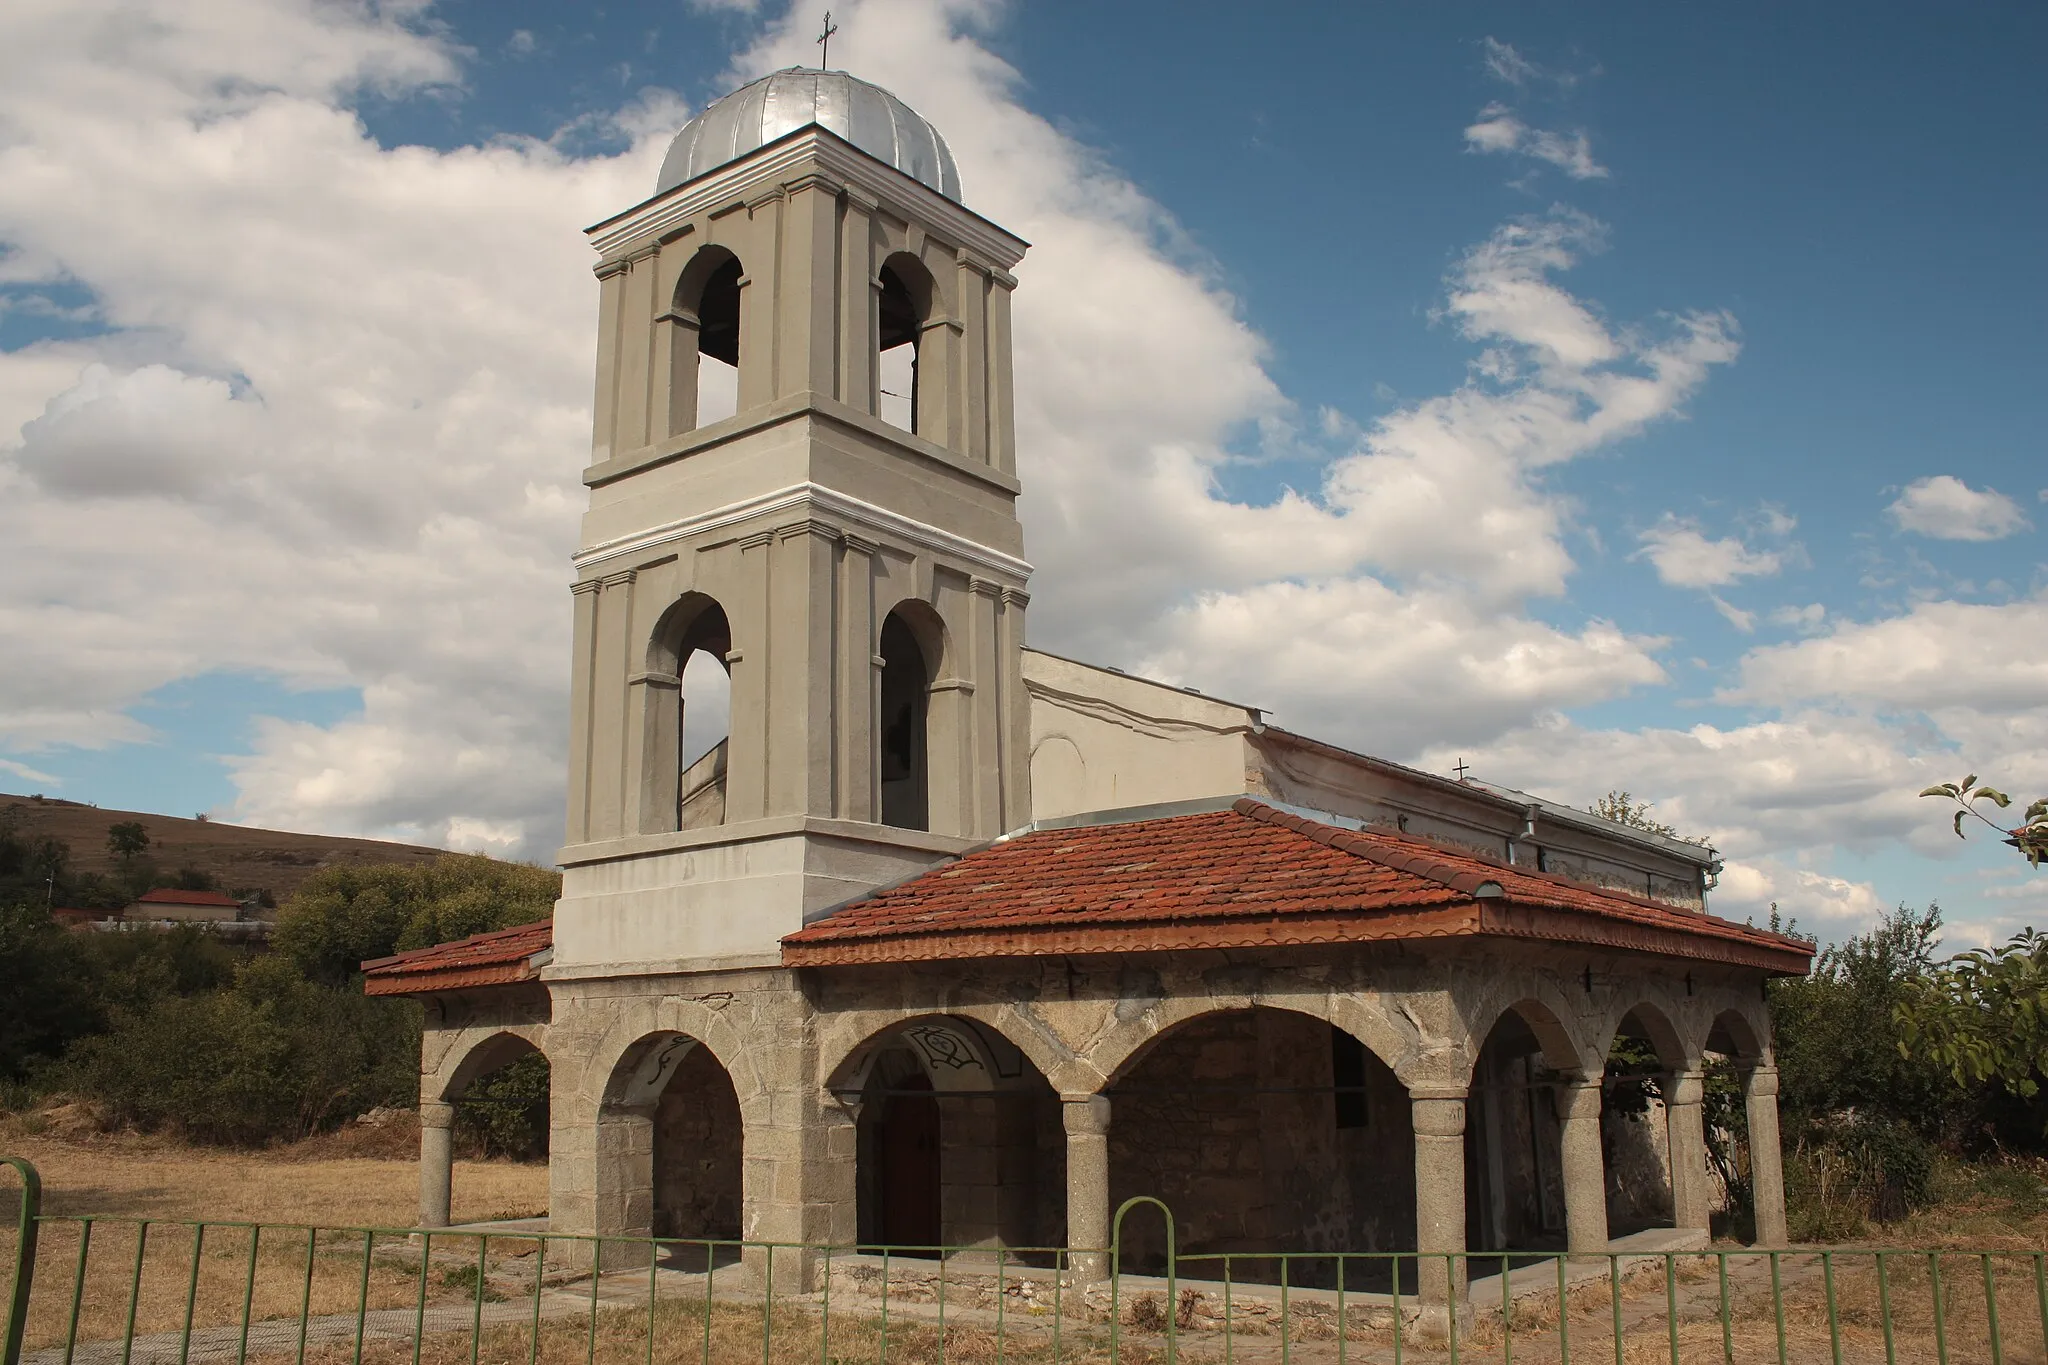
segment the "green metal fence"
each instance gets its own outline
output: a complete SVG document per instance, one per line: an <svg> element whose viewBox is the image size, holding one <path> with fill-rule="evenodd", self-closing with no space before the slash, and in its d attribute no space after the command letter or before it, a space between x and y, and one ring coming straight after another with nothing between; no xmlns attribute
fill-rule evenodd
<svg viewBox="0 0 2048 1365"><path fill-rule="evenodd" d="M283 1365L940 1365L1304 1365L1386 1361L1567 1362L2024 1362L2048 1362L2048 1253L2030 1250L1868 1249L1653 1251L1564 1257L1551 1253L1187 1253L1177 1248L1171 1211L1154 1199L1134 1199L1118 1210L1110 1248L844 1247L711 1240L573 1237L516 1225L429 1231L42 1215L34 1168L10 1159L23 1179L22 1209L14 1234L3 1365Z"/></svg>

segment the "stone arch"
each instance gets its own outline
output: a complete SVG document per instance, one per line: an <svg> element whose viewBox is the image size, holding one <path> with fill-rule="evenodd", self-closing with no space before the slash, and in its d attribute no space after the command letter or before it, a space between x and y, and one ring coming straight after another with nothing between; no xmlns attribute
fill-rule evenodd
<svg viewBox="0 0 2048 1365"><path fill-rule="evenodd" d="M1480 1049L1507 1015L1515 1013L1539 1042L1546 1067L1561 1073L1599 1074L1604 1056L1604 1047L1588 1047L1565 1021L1574 1017L1571 1007L1554 983L1539 979L1522 987L1511 988L1469 1017L1465 1059L1468 1069L1477 1065Z"/></svg>
<svg viewBox="0 0 2048 1365"><path fill-rule="evenodd" d="M1708 1053L1718 1054L1743 1069L1775 1065L1766 1006L1745 1004L1727 1005L1711 1013L1700 1036L1698 1056Z"/></svg>
<svg viewBox="0 0 2048 1365"><path fill-rule="evenodd" d="M745 1156L748 1135L765 1119L766 1100L757 1083L747 1087L705 1035L673 1028L639 1031L622 1045L600 1048L601 1062L592 1070L598 1083L595 1190L598 1230L609 1236L735 1239L745 1233L749 1178Z"/></svg>
<svg viewBox="0 0 2048 1365"><path fill-rule="evenodd" d="M1042 1071L1000 1033L960 1014L931 1013L891 1021L866 1036L826 1073L828 1089L855 1115L854 1193L857 1237L863 1245L895 1247L915 1256L939 1245L1042 1246L1058 1244L1064 1223L1065 1149L1059 1099Z"/></svg>
<svg viewBox="0 0 2048 1365"><path fill-rule="evenodd" d="M475 1081L531 1053L546 1055L545 1029L538 1025L472 1028L463 1031L444 1055L433 1076L426 1078L421 1099L431 1102L451 1103L459 1099Z"/></svg>
<svg viewBox="0 0 2048 1365"><path fill-rule="evenodd" d="M630 706L641 734L638 833L662 833L723 823L729 750L730 689L709 688L699 654L730 679L731 623L722 605L707 593L685 592L662 613L647 641L643 670L629 678ZM692 704L712 721L708 728L693 721ZM704 695L685 695L692 688Z"/></svg>
<svg viewBox="0 0 2048 1365"><path fill-rule="evenodd" d="M738 257L725 246L706 244L693 254L679 274L666 312L658 320L670 325L670 356L668 436L679 435L728 416L723 399L729 391L736 410L738 373L741 356L741 294L746 274ZM709 371L707 362L725 368Z"/></svg>
<svg viewBox="0 0 2048 1365"><path fill-rule="evenodd" d="M1184 1252L1244 1252L1233 1273L1252 1280L1278 1279L1282 1262L1258 1258L1284 1252L1326 1253L1325 1258L1288 1263L1291 1283L1334 1288L1341 1253L1412 1250L1416 1239L1415 1128L1408 1086L1381 1054L1326 1006L1302 1008L1293 1000L1266 996L1221 1002L1190 1012L1124 1053L1106 1081L1109 1207L1141 1194L1160 1199L1173 1209ZM1125 1263L1143 1270L1163 1267L1160 1227L1148 1221L1124 1228ZM1386 1266L1352 1263L1348 1283L1357 1288L1386 1288L1356 1280Z"/></svg>
<svg viewBox="0 0 2048 1365"><path fill-rule="evenodd" d="M1623 1032L1632 1016L1641 1034L1652 1045L1662 1066L1669 1071L1687 1070L1697 1066L1701 1053L1699 1048L1688 1045L1684 1030L1675 1024L1663 1005L1647 996L1638 996L1633 1001L1620 1004L1609 1011L1600 1028L1599 1039L1612 1040Z"/></svg>
<svg viewBox="0 0 2048 1365"><path fill-rule="evenodd" d="M1170 1031L1204 1015L1248 1008L1267 1007L1316 1018L1351 1035L1408 1086L1418 1081L1423 1059L1421 1040L1411 1021L1407 1029L1397 1026L1386 1013L1354 995L1335 994L1324 996L1288 996L1250 995L1234 997L1172 995L1158 1000L1141 1013L1117 1024L1089 1049L1085 1059L1099 1078L1095 1088L1106 1088L1134 1066Z"/></svg>
<svg viewBox="0 0 2048 1365"><path fill-rule="evenodd" d="M1670 1102L1676 1086L1698 1066L1699 1056L1686 1047L1683 1035L1660 1005L1645 996L1610 1012L1600 1034L1606 1040L1600 1126L1607 1224L1610 1236L1622 1236L1651 1227L1678 1225L1681 1187L1689 1175L1677 1173L1676 1163L1691 1145L1687 1134L1673 1135ZM1618 1047L1624 1038L1647 1044L1652 1055L1643 1059L1640 1047Z"/></svg>
<svg viewBox="0 0 2048 1365"><path fill-rule="evenodd" d="M1092 1093L1100 1077L1073 1075L1077 1059L1031 1019L1011 1005L950 1004L929 1009L904 1011L872 1010L844 1012L821 1022L820 1071L826 1090L838 1096L857 1086L875 1049L894 1031L922 1020L947 1019L965 1021L1020 1053L1025 1061L1061 1093Z"/></svg>

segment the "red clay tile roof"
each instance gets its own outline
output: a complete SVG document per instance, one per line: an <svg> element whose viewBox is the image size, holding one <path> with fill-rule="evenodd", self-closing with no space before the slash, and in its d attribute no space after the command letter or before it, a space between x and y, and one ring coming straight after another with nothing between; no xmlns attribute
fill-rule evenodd
<svg viewBox="0 0 2048 1365"><path fill-rule="evenodd" d="M1309 820L1245 798L1226 810L1132 822L1037 831L996 843L834 912L782 940L785 965L804 966L1001 956L1271 946L1485 935L1583 943L1804 974L1813 952L1812 944L1654 901L1504 864L1458 849L1382 830L1354 831Z"/></svg>
<svg viewBox="0 0 2048 1365"><path fill-rule="evenodd" d="M155 888L138 897L138 904L171 904L195 906L238 907L242 904L237 898L214 891L198 891L169 888Z"/></svg>
<svg viewBox="0 0 2048 1365"><path fill-rule="evenodd" d="M552 920L542 920L509 929L491 932L362 963L367 995L401 995L440 990L508 984L535 979L538 971L531 959L552 947Z"/></svg>

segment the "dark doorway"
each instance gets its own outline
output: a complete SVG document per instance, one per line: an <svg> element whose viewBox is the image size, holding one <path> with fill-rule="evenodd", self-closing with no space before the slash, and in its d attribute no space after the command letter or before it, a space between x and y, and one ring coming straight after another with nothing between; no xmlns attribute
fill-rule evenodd
<svg viewBox="0 0 2048 1365"><path fill-rule="evenodd" d="M894 1246L936 1246L940 1241L940 1111L928 1079L919 1076L902 1079L887 1100L887 1113L877 1136L880 1177L878 1230L881 1242Z"/></svg>

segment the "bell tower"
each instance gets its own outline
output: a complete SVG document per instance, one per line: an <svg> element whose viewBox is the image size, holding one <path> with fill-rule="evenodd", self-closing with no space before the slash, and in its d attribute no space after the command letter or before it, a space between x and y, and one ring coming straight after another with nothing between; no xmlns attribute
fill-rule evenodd
<svg viewBox="0 0 2048 1365"><path fill-rule="evenodd" d="M964 207L951 154L936 130L889 93L842 73L792 69L760 79L713 105L676 135L652 198L590 229L601 292L589 505L577 554L565 885L554 923L554 969L626 973L769 959L806 917L1029 821L1028 706L1020 674L1028 572L1016 509L1009 300L1025 243ZM727 704L726 737L698 756L702 714Z"/></svg>

